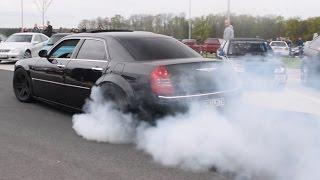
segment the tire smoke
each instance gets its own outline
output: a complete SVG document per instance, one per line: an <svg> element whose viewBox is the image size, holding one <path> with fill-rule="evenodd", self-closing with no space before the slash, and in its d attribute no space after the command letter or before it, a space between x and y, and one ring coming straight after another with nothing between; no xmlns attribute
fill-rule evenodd
<svg viewBox="0 0 320 180"><path fill-rule="evenodd" d="M111 102L105 102L101 92L99 88L93 88L91 98L87 102L84 109L85 113L73 116L73 127L77 134L88 140L117 144L132 143L136 144L137 148L150 155L154 161L168 167L176 167L197 172L209 171L213 168L222 174L232 174L231 179L240 180L262 179L275 180L320 180L320 160L319 156L320 148L320 124L319 117L287 110L261 107L245 102L248 96L243 96L244 100L233 105L228 112L222 113L211 107L198 104L190 104L190 109L187 113L163 118L158 120L154 127L141 122L132 115L122 113L114 109ZM282 101L287 101L287 90L277 92L265 92L263 97L271 101L265 101L273 104L287 104ZM276 98L270 99L271 95Z"/></svg>

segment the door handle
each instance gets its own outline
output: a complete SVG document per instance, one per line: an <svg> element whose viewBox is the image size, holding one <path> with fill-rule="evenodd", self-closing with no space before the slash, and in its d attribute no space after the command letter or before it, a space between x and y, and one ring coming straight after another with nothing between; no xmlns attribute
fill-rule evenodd
<svg viewBox="0 0 320 180"><path fill-rule="evenodd" d="M67 65L58 64L57 67L61 68L65 68L66 66Z"/></svg>
<svg viewBox="0 0 320 180"><path fill-rule="evenodd" d="M94 71L103 71L103 68L95 67L90 68Z"/></svg>

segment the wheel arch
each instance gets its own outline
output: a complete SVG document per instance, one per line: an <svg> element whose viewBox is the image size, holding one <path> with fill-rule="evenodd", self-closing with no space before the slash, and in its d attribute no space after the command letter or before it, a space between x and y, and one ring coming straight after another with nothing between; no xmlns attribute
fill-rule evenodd
<svg viewBox="0 0 320 180"><path fill-rule="evenodd" d="M129 99L132 99L134 96L134 91L130 84L125 80L122 76L114 74L110 75L109 73L109 75L105 75L98 79L95 85L98 86L100 86L104 84L110 83L115 85L122 89L126 95L127 95Z"/></svg>

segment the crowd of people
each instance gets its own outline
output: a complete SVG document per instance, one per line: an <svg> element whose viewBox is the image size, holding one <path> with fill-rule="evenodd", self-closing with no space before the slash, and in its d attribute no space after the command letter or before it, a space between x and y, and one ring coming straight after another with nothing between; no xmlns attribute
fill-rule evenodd
<svg viewBox="0 0 320 180"><path fill-rule="evenodd" d="M33 28L34 29L29 30L26 28L23 29L23 32L29 32L42 33L48 36L49 37L51 37L53 33L53 28L51 24L50 25L50 21L47 21L47 23L45 27L42 28L44 29L40 29L36 23Z"/></svg>

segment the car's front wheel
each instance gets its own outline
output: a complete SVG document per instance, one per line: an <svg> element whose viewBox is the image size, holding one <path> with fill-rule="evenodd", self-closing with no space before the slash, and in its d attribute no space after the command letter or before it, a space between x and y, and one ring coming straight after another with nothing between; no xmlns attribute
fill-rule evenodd
<svg viewBox="0 0 320 180"><path fill-rule="evenodd" d="M19 101L24 102L31 102L32 100L32 87L31 80L29 76L25 70L21 68L18 68L14 73L13 83L13 87L15 95Z"/></svg>

